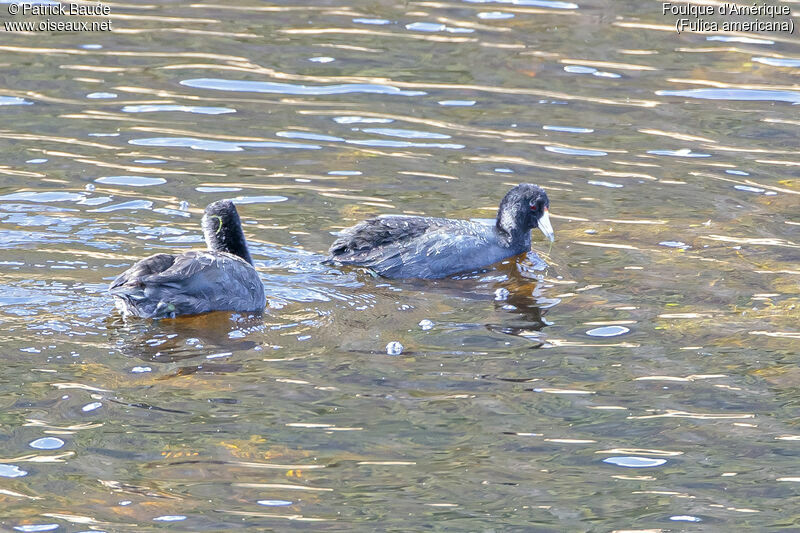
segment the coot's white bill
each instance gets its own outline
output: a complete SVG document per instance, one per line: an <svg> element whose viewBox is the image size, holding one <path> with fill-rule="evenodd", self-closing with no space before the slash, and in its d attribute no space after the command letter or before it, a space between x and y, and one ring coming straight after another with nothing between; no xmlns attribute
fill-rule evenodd
<svg viewBox="0 0 800 533"><path fill-rule="evenodd" d="M549 209L545 208L541 217L538 221L538 227L545 236L552 242L554 241L554 231L551 224L549 216Z"/></svg>

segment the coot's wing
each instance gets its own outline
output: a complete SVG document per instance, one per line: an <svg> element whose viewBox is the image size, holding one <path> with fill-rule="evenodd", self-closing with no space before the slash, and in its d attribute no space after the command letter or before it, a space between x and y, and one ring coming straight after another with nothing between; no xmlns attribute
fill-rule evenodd
<svg viewBox="0 0 800 533"><path fill-rule="evenodd" d="M263 287L256 271L252 266L234 255L222 252L198 252L192 251L174 257L174 263L165 270L141 277L124 287L120 287L111 292L116 296L120 297L126 307L125 311L141 317L156 318L196 314L217 310L260 311L266 303Z"/></svg>
<svg viewBox="0 0 800 533"><path fill-rule="evenodd" d="M392 256L385 256L381 261L377 270L387 277L433 279L445 277L458 273L472 271L487 267L508 256L508 249L499 247L490 226L464 221L450 221L451 224L434 228L405 246L397 248Z"/></svg>
<svg viewBox="0 0 800 533"><path fill-rule="evenodd" d="M369 267L382 276L393 278L438 278L490 265L508 255L507 251L498 246L491 226L466 221L436 218L391 216L368 220L344 231L331 248L330 260L341 263Z"/></svg>
<svg viewBox="0 0 800 533"><path fill-rule="evenodd" d="M329 250L330 255L329 260L345 263L358 264L367 259L384 246L394 246L401 245L423 234L435 225L436 219L412 216L382 216L363 221L342 231Z"/></svg>
<svg viewBox="0 0 800 533"><path fill-rule="evenodd" d="M139 261L130 268L115 278L109 286L109 291L114 293L116 289L129 285L136 286L143 277L163 272L172 266L175 260L175 256L170 254L156 254Z"/></svg>

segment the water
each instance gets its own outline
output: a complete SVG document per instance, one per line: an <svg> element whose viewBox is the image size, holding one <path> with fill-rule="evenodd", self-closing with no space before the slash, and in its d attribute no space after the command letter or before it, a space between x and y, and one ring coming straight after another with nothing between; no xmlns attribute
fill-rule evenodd
<svg viewBox="0 0 800 533"><path fill-rule="evenodd" d="M797 39L783 34L675 35L655 3L523 1L337 4L189 3L112 5L115 33L3 34L0 88L0 250L0 308L5 370L0 390L2 527L19 531L208 531L309 529L331 531L595 531L700 528L743 531L798 528L800 433L797 429L800 162L798 151ZM439 282L389 281L319 263L338 230L368 216L391 212L489 220L509 187L526 180L548 189L556 237L552 246L534 231L536 255ZM120 320L104 290L112 278L146 254L203 246L198 221L206 203L236 197L270 303L264 318L222 313L158 323ZM403 346L398 356L385 353L393 341Z"/></svg>

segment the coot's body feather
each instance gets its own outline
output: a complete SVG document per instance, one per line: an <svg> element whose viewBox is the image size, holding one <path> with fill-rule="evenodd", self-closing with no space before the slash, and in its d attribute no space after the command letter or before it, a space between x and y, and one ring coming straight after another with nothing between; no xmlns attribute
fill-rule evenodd
<svg viewBox="0 0 800 533"><path fill-rule="evenodd" d="M432 279L444 277L454 273L476 270L526 251L524 242L518 246L506 247L500 245L494 235L494 227L476 222L438 218L395 216L383 216L367 220L343 231L331 247L331 258L337 262L367 267L388 278L413 278Z"/></svg>
<svg viewBox="0 0 800 533"><path fill-rule="evenodd" d="M267 305L264 289L258 274L252 265L241 228L238 215L231 201L219 201L208 206L203 221L203 227L209 251L190 251L179 255L157 254L139 261L112 282L108 290L114 296L117 307L125 314L145 318L169 318L182 315L191 315L215 311L259 312Z"/></svg>
<svg viewBox="0 0 800 533"><path fill-rule="evenodd" d="M232 310L244 312L259 312L267 305L263 286L255 269L239 257L224 252L191 251L180 255L159 254L143 259L113 281L109 290L116 299L117 306L124 314L147 318L164 318L218 311Z"/></svg>
<svg viewBox="0 0 800 533"><path fill-rule="evenodd" d="M469 221L427 217L389 215L366 220L342 231L330 248L328 262L366 267L385 277L434 279L483 268L507 258L529 251L531 246L530 228L539 227L552 241L552 230L548 215L549 201L544 190L534 185L522 184L511 190L502 201L495 225L488 225Z"/></svg>

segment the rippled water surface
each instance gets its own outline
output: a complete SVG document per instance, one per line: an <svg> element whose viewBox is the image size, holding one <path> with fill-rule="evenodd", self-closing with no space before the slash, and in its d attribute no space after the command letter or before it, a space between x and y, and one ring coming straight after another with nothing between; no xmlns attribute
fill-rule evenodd
<svg viewBox="0 0 800 533"><path fill-rule="evenodd" d="M800 40L787 34L675 34L657 2L447 1L275 4L244 0L235 4L130 2L111 5L114 33L3 33L0 51L0 319L4 362L0 398L0 521L8 531L158 531L310 530L565 531L658 530L751 531L800 528L800 368L800 265ZM372 214L401 213L491 220L504 193L516 182L537 182L549 191L556 241L552 246L535 231L535 255L441 282L389 281L319 263L338 230ZM146 254L202 247L199 218L205 204L235 197L268 295L269 309L262 318L222 313L162 322L122 321L105 291L110 280Z"/></svg>

